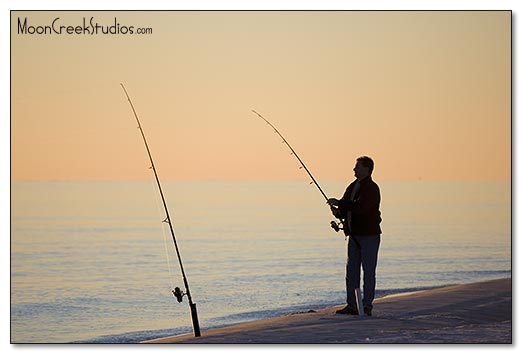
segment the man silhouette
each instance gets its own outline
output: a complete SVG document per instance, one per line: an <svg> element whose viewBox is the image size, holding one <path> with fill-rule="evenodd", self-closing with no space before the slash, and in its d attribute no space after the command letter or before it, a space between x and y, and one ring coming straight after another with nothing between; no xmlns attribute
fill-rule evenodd
<svg viewBox="0 0 522 354"><path fill-rule="evenodd" d="M354 172L356 179L347 188L341 200L330 198L328 202L335 217L344 219L344 233L349 237L347 253L346 274L347 306L336 313L358 315L356 300L355 289L360 288L361 264L364 275L363 291L364 295L363 301L364 313L371 317L372 312L376 281L375 276L381 231L380 224L381 220L380 205L380 191L378 186L371 178L375 162L369 157L364 156L357 158Z"/></svg>

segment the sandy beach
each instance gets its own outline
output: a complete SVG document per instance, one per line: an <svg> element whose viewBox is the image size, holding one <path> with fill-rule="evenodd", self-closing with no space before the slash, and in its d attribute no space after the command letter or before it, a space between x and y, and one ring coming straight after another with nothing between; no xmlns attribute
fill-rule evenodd
<svg viewBox="0 0 522 354"><path fill-rule="evenodd" d="M169 337L143 342L147 343L208 343L235 344L264 343L392 343L406 344L411 343L512 343L512 287L511 278L437 288L430 290L381 298L376 300L372 317L362 316L339 315L334 312L345 305L321 309L311 309L307 312L291 314L275 318L238 324L225 327L203 330L201 337L196 338L191 334Z"/></svg>

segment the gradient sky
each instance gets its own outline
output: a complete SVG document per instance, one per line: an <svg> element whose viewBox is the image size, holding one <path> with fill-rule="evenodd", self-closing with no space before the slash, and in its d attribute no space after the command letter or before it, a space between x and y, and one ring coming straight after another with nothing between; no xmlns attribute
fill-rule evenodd
<svg viewBox="0 0 522 354"><path fill-rule="evenodd" d="M130 180L150 178L148 158L131 110L119 83L125 83L142 122L161 179L225 179L270 180L306 178L272 129L250 112L255 109L280 129L318 180L350 180L355 158L365 154L374 158L376 180L511 180L511 13L462 11L398 12L78 12L11 12L11 176L13 180ZM102 26L117 24L152 29L152 35L30 35L17 33L18 18L34 26L48 26L59 16L58 24L76 26L93 17Z"/></svg>

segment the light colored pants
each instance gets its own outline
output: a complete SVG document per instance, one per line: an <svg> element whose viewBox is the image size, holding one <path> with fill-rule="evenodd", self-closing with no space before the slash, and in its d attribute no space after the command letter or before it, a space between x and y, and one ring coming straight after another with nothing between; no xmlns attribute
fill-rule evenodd
<svg viewBox="0 0 522 354"><path fill-rule="evenodd" d="M363 304L364 308L373 309L372 304L375 296L376 276L375 277L379 247L380 243L380 234L373 236L349 236L347 253L346 276L347 303L350 308L357 309L355 293L355 288L360 288L361 272L361 264L363 271L363 290L364 294L363 299Z"/></svg>

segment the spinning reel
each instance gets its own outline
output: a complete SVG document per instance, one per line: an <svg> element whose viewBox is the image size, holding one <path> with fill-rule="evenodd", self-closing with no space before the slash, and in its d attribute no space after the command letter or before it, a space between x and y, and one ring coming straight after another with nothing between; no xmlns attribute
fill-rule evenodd
<svg viewBox="0 0 522 354"><path fill-rule="evenodd" d="M336 222L337 221L332 221L331 220L330 225L335 231L335 232L339 232L340 230L344 230L342 221Z"/></svg>
<svg viewBox="0 0 522 354"><path fill-rule="evenodd" d="M182 290L178 287L175 287L175 289L171 291L176 298L179 303L181 303L183 299L183 296L188 295L185 292L181 291Z"/></svg>

